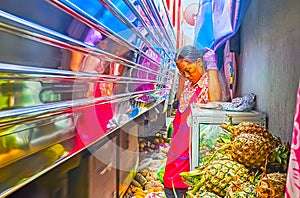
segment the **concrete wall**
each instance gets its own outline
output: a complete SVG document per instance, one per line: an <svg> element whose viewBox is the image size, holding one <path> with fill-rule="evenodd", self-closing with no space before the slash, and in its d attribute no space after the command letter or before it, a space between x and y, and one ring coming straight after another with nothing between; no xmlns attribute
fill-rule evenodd
<svg viewBox="0 0 300 198"><path fill-rule="evenodd" d="M296 95L298 87L300 74L300 0L252 0L244 19L241 29L241 48L240 65L238 73L238 81L237 94L243 95L252 92L257 95L256 110L261 111L266 113L268 117L268 129L277 136L281 137L283 141L291 141L295 108Z"/></svg>

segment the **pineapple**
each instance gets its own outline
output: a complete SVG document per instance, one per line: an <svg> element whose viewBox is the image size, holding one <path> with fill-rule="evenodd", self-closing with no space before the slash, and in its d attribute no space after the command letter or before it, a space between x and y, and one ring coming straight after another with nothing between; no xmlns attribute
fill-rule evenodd
<svg viewBox="0 0 300 198"><path fill-rule="evenodd" d="M224 198L256 198L256 185L260 180L263 174L262 175L260 171L255 171L257 172L251 172L248 177L248 181L244 182L240 180L238 180L234 182L233 181L229 187L228 187L226 195Z"/></svg>
<svg viewBox="0 0 300 198"><path fill-rule="evenodd" d="M266 128L256 123L248 122L242 122L236 126L232 125L231 126L230 130L228 130L231 134L231 140L232 140L236 137L241 134L252 134L256 135L261 136L267 139L271 142L275 144L277 147L280 143L280 141L279 139L274 137ZM227 128L229 127L228 124L225 124L227 127ZM221 127L224 128L224 123Z"/></svg>
<svg viewBox="0 0 300 198"><path fill-rule="evenodd" d="M225 159L221 160L213 160L211 161L203 167L199 168L197 176L201 179L197 183L192 186L192 190L190 192L195 195L199 190L203 185L207 191L214 193L222 197L226 195L226 189L230 186L231 182L238 180L238 179L242 181L247 181L248 171L245 166L237 162ZM183 172L180 174L182 177L184 182L190 185L191 183L191 178L188 172Z"/></svg>
<svg viewBox="0 0 300 198"><path fill-rule="evenodd" d="M221 198L219 196L213 193L209 192L202 192L204 193L200 194L199 198Z"/></svg>
<svg viewBox="0 0 300 198"><path fill-rule="evenodd" d="M204 165L209 163L210 161L215 160L223 160L227 159L228 160L232 160L232 156L229 150L223 149L225 150L221 149L223 150L219 150L213 153L214 154L209 154L204 157L202 161L202 162Z"/></svg>
<svg viewBox="0 0 300 198"><path fill-rule="evenodd" d="M265 138L272 140L274 139L273 135L267 130L262 126L258 124L250 122L241 122L239 125L235 126L232 133L232 137L236 137L238 135L246 133L249 133L257 135L262 136Z"/></svg>
<svg viewBox="0 0 300 198"><path fill-rule="evenodd" d="M229 122L227 122L220 125L220 127L231 133L235 130L235 126L232 124L232 120Z"/></svg>
<svg viewBox="0 0 300 198"><path fill-rule="evenodd" d="M266 174L256 185L256 194L258 198L268 198L272 197L273 198L284 198L285 194L286 181L287 175L286 173L269 173L271 174Z"/></svg>
<svg viewBox="0 0 300 198"><path fill-rule="evenodd" d="M230 136L231 142L228 143L227 147L232 147L231 148L231 153L233 160L245 165L246 167L251 168L259 168L265 164L265 163L271 159L274 153L276 146L280 145L280 141L276 138L267 130L262 126L255 123L247 122L243 122L238 125L230 128L231 135ZM231 124L223 124L223 128L227 127L228 128ZM227 146L223 146L225 147L219 150L223 150Z"/></svg>
<svg viewBox="0 0 300 198"><path fill-rule="evenodd" d="M185 194L187 195L186 198L220 198L221 198L221 197L213 193L209 192L205 190L203 191L198 191L195 195L193 194L189 191Z"/></svg>
<svg viewBox="0 0 300 198"><path fill-rule="evenodd" d="M231 152L233 160L245 165L247 167L255 168L259 168L265 164L270 155L274 149L274 148L270 141L264 137L252 134L248 133L250 134L241 134L235 137L231 144L232 150L232 152Z"/></svg>
<svg viewBox="0 0 300 198"><path fill-rule="evenodd" d="M237 182L233 182L229 188L228 187L227 193L225 197L226 198L256 198L256 190L255 185L254 185L249 182L243 183Z"/></svg>
<svg viewBox="0 0 300 198"><path fill-rule="evenodd" d="M189 190L185 193L188 195L187 198L196 198L194 197L198 198L196 197L202 197L200 196L204 193L207 193L208 192L206 188L204 187L206 186L201 186L199 190L195 193L193 195L192 189Z"/></svg>
<svg viewBox="0 0 300 198"><path fill-rule="evenodd" d="M263 127L257 124L248 122L243 122L236 126L232 132L231 136L232 142L232 155L233 159L243 164L248 167L254 168L258 168L262 166L268 161L268 167L275 169L277 171L286 172L289 157L290 147L289 143L282 144L280 138L274 136L267 130Z"/></svg>

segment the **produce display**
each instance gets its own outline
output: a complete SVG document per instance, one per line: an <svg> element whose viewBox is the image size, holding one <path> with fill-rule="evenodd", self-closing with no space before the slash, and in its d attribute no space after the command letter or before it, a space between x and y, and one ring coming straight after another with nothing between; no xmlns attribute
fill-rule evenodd
<svg viewBox="0 0 300 198"><path fill-rule="evenodd" d="M159 151L160 147L167 147L169 140L168 138L165 138L165 134L156 133L155 136L143 138L139 138L139 150L141 153L142 154L146 154L149 152L155 152Z"/></svg>
<svg viewBox="0 0 300 198"><path fill-rule="evenodd" d="M164 192L164 188L162 180L161 181L162 177L164 166L166 162L166 154L169 148L169 140L166 136L166 134L156 133L154 136L150 137L139 138L139 142L140 160L138 170L130 185L130 186L126 193L125 197L136 198L146 198L157 197L155 198L165 197Z"/></svg>
<svg viewBox="0 0 300 198"><path fill-rule="evenodd" d="M234 126L231 122L220 125L200 125L200 146L199 150L200 154L199 165L195 170L180 173L182 180L190 186L187 192L187 197L192 198L284 198L284 196L290 147L288 143L282 143L280 138L276 137L264 127L256 123L244 122ZM163 190L163 172L170 139L164 135L156 133L154 137L142 138L139 139L140 162L138 171L135 176L127 192L127 197L138 198L165 197Z"/></svg>
<svg viewBox="0 0 300 198"><path fill-rule="evenodd" d="M202 153L201 166L192 171L181 173L183 181L190 186L187 194L189 198L198 197L214 197L237 198L241 197L248 198L256 197L261 198L279 198L284 197L284 193L286 181L286 174L288 161L289 149L289 144L283 144L280 139L274 136L267 130L263 127L255 123L247 122L243 122L235 126L230 123L225 123L221 125L222 131L216 139L217 144L209 144L211 152Z"/></svg>
<svg viewBox="0 0 300 198"><path fill-rule="evenodd" d="M144 197L151 193L156 192L163 192L163 185L159 180L156 173L149 169L144 169L137 173L131 184L130 191L130 192L132 195L132 197L139 198Z"/></svg>

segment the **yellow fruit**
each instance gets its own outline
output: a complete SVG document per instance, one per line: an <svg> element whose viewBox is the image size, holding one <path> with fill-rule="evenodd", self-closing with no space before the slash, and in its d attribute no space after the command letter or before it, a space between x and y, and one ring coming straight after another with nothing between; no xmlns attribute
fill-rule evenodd
<svg viewBox="0 0 300 198"><path fill-rule="evenodd" d="M42 151L41 150L41 154L47 157L50 161L52 163L59 159L64 153L65 151L64 147L60 144L56 144L52 146Z"/></svg>
<svg viewBox="0 0 300 198"><path fill-rule="evenodd" d="M265 198L263 197L270 198L268 197L277 198L284 198L285 196L285 190L287 174L285 173L270 173L263 177L256 186L257 197L260 198Z"/></svg>
<svg viewBox="0 0 300 198"><path fill-rule="evenodd" d="M23 150L17 149L13 149L9 151L10 152L0 154L0 167L1 167L23 156L24 154L25 156L25 152Z"/></svg>

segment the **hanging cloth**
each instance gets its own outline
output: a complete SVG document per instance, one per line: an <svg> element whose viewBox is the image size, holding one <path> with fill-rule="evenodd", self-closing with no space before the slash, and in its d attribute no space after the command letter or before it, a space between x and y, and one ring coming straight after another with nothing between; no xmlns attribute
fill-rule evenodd
<svg viewBox="0 0 300 198"><path fill-rule="evenodd" d="M236 0L201 0L199 7L199 11L196 22L195 33L194 46L200 49L204 49L207 47L216 51L219 48L230 38L237 32L241 24L242 20L251 1L252 0L242 0L244 1Z"/></svg>
<svg viewBox="0 0 300 198"><path fill-rule="evenodd" d="M296 106L294 122L294 126L292 139L291 144L291 149L289 163L287 179L286 190L286 198L293 198L300 197L300 78L299 80L299 86L297 96Z"/></svg>

